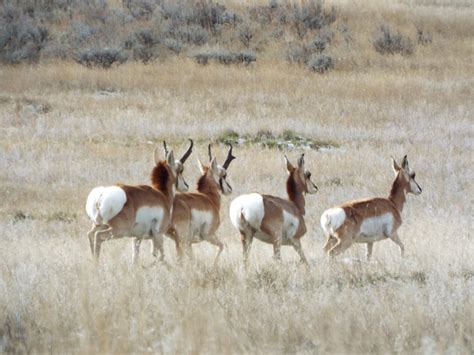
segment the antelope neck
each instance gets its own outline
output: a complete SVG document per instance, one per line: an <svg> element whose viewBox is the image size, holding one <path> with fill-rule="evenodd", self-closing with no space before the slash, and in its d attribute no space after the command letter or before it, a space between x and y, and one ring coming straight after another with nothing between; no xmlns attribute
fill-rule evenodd
<svg viewBox="0 0 474 355"><path fill-rule="evenodd" d="M197 190L201 193L209 197L210 199L217 208L220 209L220 205L221 199L219 191L219 188L215 181L210 177L208 175L207 170L204 175L202 175L198 181L197 186Z"/></svg>
<svg viewBox="0 0 474 355"><path fill-rule="evenodd" d="M391 200L399 211L402 212L404 205L406 201L406 190L405 186L406 184L401 180L403 179L401 173L399 172L396 177L392 184L391 191L390 190L389 200Z"/></svg>
<svg viewBox="0 0 474 355"><path fill-rule="evenodd" d="M153 188L162 192L164 196L168 199L169 205L173 199L173 187L174 183L171 178L168 170L167 163L163 162L159 162L153 169L151 175L151 183Z"/></svg>
<svg viewBox="0 0 474 355"><path fill-rule="evenodd" d="M289 176L286 183L286 186L289 199L291 201L295 204L303 216L305 213L305 201L303 193L303 188L300 183L299 185L297 182L294 177L294 172L292 172Z"/></svg>

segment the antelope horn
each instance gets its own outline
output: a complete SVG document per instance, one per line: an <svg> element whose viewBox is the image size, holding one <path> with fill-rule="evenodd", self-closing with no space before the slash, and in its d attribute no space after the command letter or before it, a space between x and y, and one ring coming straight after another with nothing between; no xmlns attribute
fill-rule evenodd
<svg viewBox="0 0 474 355"><path fill-rule="evenodd" d="M163 141L164 150L165 152L165 156L169 155L168 154L168 151L166 143L166 141Z"/></svg>
<svg viewBox="0 0 474 355"><path fill-rule="evenodd" d="M286 154L285 153L284 158L287 166L287 170L290 171L292 171L294 168L290 161L289 160Z"/></svg>
<svg viewBox="0 0 474 355"><path fill-rule="evenodd" d="M209 144L208 147L208 151L209 161L213 160L212 159L211 148L211 144Z"/></svg>
<svg viewBox="0 0 474 355"><path fill-rule="evenodd" d="M237 158L236 157L232 155L232 148L233 150L232 144L228 143L230 144L228 144L230 148L229 149L227 157L223 165L223 169L224 167L227 171L227 169L233 159Z"/></svg>
<svg viewBox="0 0 474 355"><path fill-rule="evenodd" d="M191 139L189 139L190 143L190 145L188 149L181 158L180 161L183 165L185 162L188 158L192 152L193 144L193 140Z"/></svg>

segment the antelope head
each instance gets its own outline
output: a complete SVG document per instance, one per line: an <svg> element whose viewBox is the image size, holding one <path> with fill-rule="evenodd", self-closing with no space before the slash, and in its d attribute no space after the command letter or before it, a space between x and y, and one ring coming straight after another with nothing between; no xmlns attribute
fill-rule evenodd
<svg viewBox="0 0 474 355"><path fill-rule="evenodd" d="M227 195L231 194L232 190L231 186L227 180L227 170L231 162L236 157L232 155L232 150L233 148L231 144L229 144L229 150L225 161L221 166L217 162L216 157L212 157L211 148L211 144L209 144L208 147L209 163L209 167L204 167L202 163L199 160L200 169L202 174L208 174L214 181L218 185L220 190L221 190L222 194Z"/></svg>
<svg viewBox="0 0 474 355"><path fill-rule="evenodd" d="M423 189L419 185L415 180L416 175L414 171L410 169L407 158L406 154L402 160L402 162L400 166L392 156L392 164L395 175L398 176L403 184L404 189L406 193L412 193L415 195L420 195Z"/></svg>
<svg viewBox="0 0 474 355"><path fill-rule="evenodd" d="M288 174L293 177L295 183L301 187L303 192L309 194L314 194L318 191L318 187L311 181L311 172L305 168L304 153L298 158L297 167L295 167L291 164L286 155L284 155Z"/></svg>
<svg viewBox="0 0 474 355"><path fill-rule="evenodd" d="M178 160L174 160L174 156L172 151L168 151L168 149L165 140L163 143L165 152L166 160L171 171L171 174L174 178L175 187L178 191L183 192L188 192L189 186L184 179L183 174L184 168L184 164L190 155L192 151L193 145L193 140L189 139L190 144L187 150L182 157ZM158 150L159 149L155 148L155 162L158 163L159 159L158 154Z"/></svg>

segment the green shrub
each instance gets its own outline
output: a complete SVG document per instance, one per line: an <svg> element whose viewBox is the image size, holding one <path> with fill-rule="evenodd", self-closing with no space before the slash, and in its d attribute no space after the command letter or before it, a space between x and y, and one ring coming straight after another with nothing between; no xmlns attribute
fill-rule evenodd
<svg viewBox="0 0 474 355"><path fill-rule="evenodd" d="M300 58L290 55L292 61L304 63L315 52L323 52L330 41L323 33L335 19L335 12L324 8L321 0L310 0L298 4L273 0L266 5L235 7L233 11L215 0L201 0L197 1L179 0L123 0L118 4L103 0L88 1L66 0L49 0L45 1L8 1L0 3L0 63L36 62L43 58L71 58L84 65L107 68L122 63L128 58L146 63L169 51L178 54L189 47L202 46L209 43L216 47L230 45L239 41L248 51L238 52L219 50L212 54L200 54L195 57L201 64L212 60L226 64L242 63L249 64L256 60L255 53L261 52L270 37L281 41L292 36L292 32L296 31L302 39L307 33L314 39L314 43L304 44L307 53Z"/></svg>
<svg viewBox="0 0 474 355"><path fill-rule="evenodd" d="M238 37L241 43L247 48L249 48L251 42L254 37L254 30L247 24L243 24L237 29Z"/></svg>
<svg viewBox="0 0 474 355"><path fill-rule="evenodd" d="M392 31L389 27L382 25L377 32L373 41L373 45L376 51L381 54L391 54L412 55L414 52L414 46L412 41L410 38L403 35L401 33Z"/></svg>
<svg viewBox="0 0 474 355"><path fill-rule="evenodd" d="M114 64L118 65L124 63L127 59L121 52L119 49L107 48L101 49L92 49L86 50L80 53L74 60L79 63L88 67L98 67L108 69Z"/></svg>
<svg viewBox="0 0 474 355"><path fill-rule="evenodd" d="M14 224L30 219L34 219L32 215L30 214L28 214L20 210L18 210L13 214L12 223Z"/></svg>
<svg viewBox="0 0 474 355"><path fill-rule="evenodd" d="M287 60L291 63L296 63L300 64L304 62L306 57L307 57L307 48L302 44L298 42L292 42L288 44L286 52L286 56Z"/></svg>
<svg viewBox="0 0 474 355"><path fill-rule="evenodd" d="M35 19L16 8L5 5L0 12L0 61L4 63L13 64L19 63L23 61L34 63L39 61L41 54L47 43L49 36L49 32L47 28L40 24Z"/></svg>
<svg viewBox="0 0 474 355"><path fill-rule="evenodd" d="M148 19L152 17L155 10L157 6L157 2L153 0L123 0L123 5L128 9L130 13L134 18L141 19Z"/></svg>
<svg viewBox="0 0 474 355"><path fill-rule="evenodd" d="M68 223L72 223L77 217L78 216L74 213L68 213L61 211L56 211L42 217L48 222L54 222L59 221Z"/></svg>
<svg viewBox="0 0 474 355"><path fill-rule="evenodd" d="M335 19L333 14L329 14L324 12L322 8L322 1L309 1L299 5L293 6L293 12L294 20L302 22L308 29L319 29L328 24L334 22Z"/></svg>
<svg viewBox="0 0 474 355"><path fill-rule="evenodd" d="M417 30L417 40L418 44L424 45L431 44L432 42L432 37L431 33L419 28Z"/></svg>
<svg viewBox="0 0 474 355"><path fill-rule="evenodd" d="M280 134L275 134L268 130L262 130L253 135L248 134L240 135L236 132L232 130L227 130L220 135L216 140L218 142L228 144L228 143L242 145L258 145L266 148L289 149L301 148L306 149L314 149L316 150L324 147L327 148L336 148L340 145L331 141L317 140L312 138L306 137L291 130L286 130Z"/></svg>
<svg viewBox="0 0 474 355"><path fill-rule="evenodd" d="M160 9L165 19L171 20L174 25L178 25L180 27L184 25L194 25L213 32L214 33L218 32L221 25L227 22L232 21L237 18L226 10L226 7L210 0L193 1L181 0L176 1L162 2L160 6Z"/></svg>
<svg viewBox="0 0 474 355"><path fill-rule="evenodd" d="M171 38L181 42L190 44L199 45L203 45L208 42L209 36L207 30L197 25L182 25L176 22L171 22L165 30L165 34L167 38Z"/></svg>
<svg viewBox="0 0 474 355"><path fill-rule="evenodd" d="M231 130L227 130L223 132L217 139L218 142L226 144L237 144L240 137L238 133L235 131Z"/></svg>
<svg viewBox="0 0 474 355"><path fill-rule="evenodd" d="M326 48L328 44L328 40L327 37L322 37L324 36L317 35L314 39L310 44L310 47L315 51L319 53L323 52Z"/></svg>
<svg viewBox="0 0 474 355"><path fill-rule="evenodd" d="M157 44L161 43L157 35L150 29L141 29L126 41L124 45L125 49L132 51L133 59L146 63L158 56Z"/></svg>
<svg viewBox="0 0 474 355"><path fill-rule="evenodd" d="M95 27L82 22L77 22L73 21L69 27L67 35L71 46L75 49L81 48L85 43L98 33L98 29Z"/></svg>
<svg viewBox="0 0 474 355"><path fill-rule="evenodd" d="M237 62L243 63L247 65L251 64L251 63L256 61L256 56L254 53L248 52L239 52L241 53L236 53L236 58Z"/></svg>
<svg viewBox="0 0 474 355"><path fill-rule="evenodd" d="M332 56L321 54L320 53L324 48L322 44L319 48L313 42L308 46L297 43L292 43L287 50L287 58L291 63L304 64L310 69L314 71L319 73L323 73L335 67L335 61Z"/></svg>
<svg viewBox="0 0 474 355"><path fill-rule="evenodd" d="M219 63L228 65L231 64L242 64L248 65L251 63L256 61L256 55L250 52L232 52L225 49L217 48L196 53L192 57L200 64L205 65L209 63L209 61L214 61Z"/></svg>
<svg viewBox="0 0 474 355"><path fill-rule="evenodd" d="M312 70L319 73L323 73L335 67L335 62L333 58L330 56L321 54L319 55L315 55L311 57L308 61L307 66Z"/></svg>
<svg viewBox="0 0 474 355"><path fill-rule="evenodd" d="M164 42L166 48L172 51L177 54L179 54L185 47L185 45L181 42L178 40L171 38L166 38Z"/></svg>

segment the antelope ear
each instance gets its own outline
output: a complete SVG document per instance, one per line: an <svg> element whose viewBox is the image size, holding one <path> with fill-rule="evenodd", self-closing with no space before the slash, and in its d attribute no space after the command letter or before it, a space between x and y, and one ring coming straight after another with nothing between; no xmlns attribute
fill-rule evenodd
<svg viewBox="0 0 474 355"><path fill-rule="evenodd" d="M392 167L396 175L398 173L401 168L400 167L396 161L393 157L391 157L392 161Z"/></svg>
<svg viewBox="0 0 474 355"><path fill-rule="evenodd" d="M159 155L159 151L158 147L155 147L154 150L154 158L155 164L158 164L160 160Z"/></svg>
<svg viewBox="0 0 474 355"><path fill-rule="evenodd" d="M173 151L170 151L167 155L166 159L171 169L175 170L176 166L175 160L174 157Z"/></svg>
<svg viewBox="0 0 474 355"><path fill-rule="evenodd" d="M288 159L288 158L285 154L284 157L285 160L288 173L289 173L293 172L295 168L293 166Z"/></svg>
<svg viewBox="0 0 474 355"><path fill-rule="evenodd" d="M304 169L305 162L304 159L304 153L302 154L301 155L297 162L298 164L298 168L303 169Z"/></svg>
<svg viewBox="0 0 474 355"><path fill-rule="evenodd" d="M409 166L407 158L407 155L405 155L402 161L402 169L403 169L408 172L409 170Z"/></svg>
<svg viewBox="0 0 474 355"><path fill-rule="evenodd" d="M199 168L201 175L204 175L205 171L203 163L201 162L199 158L197 160Z"/></svg>
<svg viewBox="0 0 474 355"><path fill-rule="evenodd" d="M216 172L217 172L218 165L217 162L216 157L213 157L210 164L212 170Z"/></svg>

